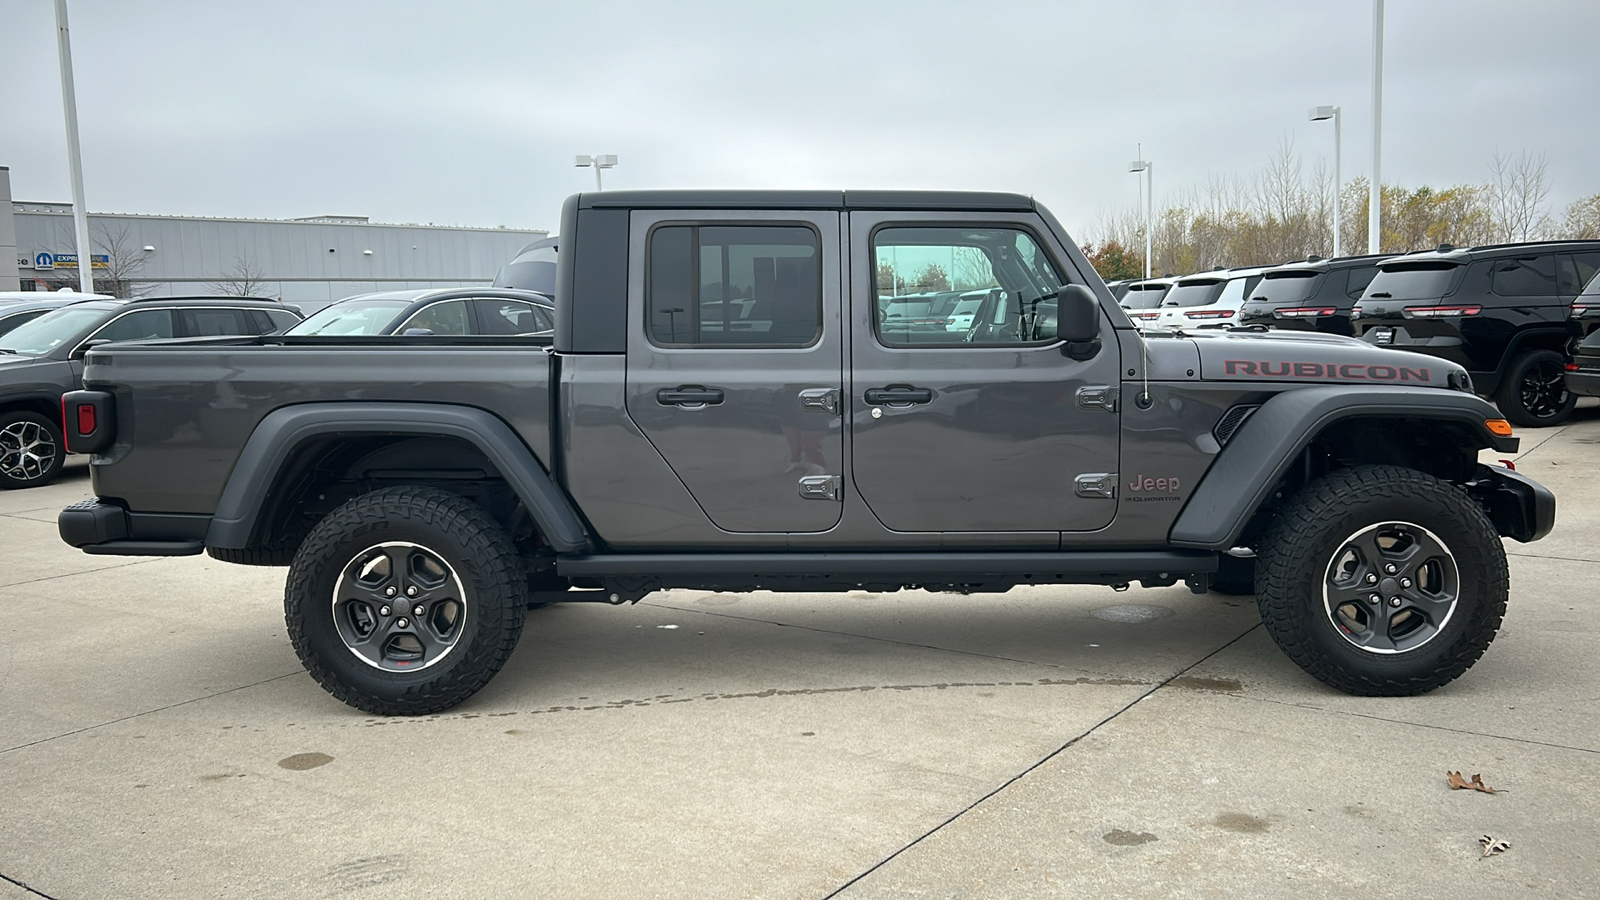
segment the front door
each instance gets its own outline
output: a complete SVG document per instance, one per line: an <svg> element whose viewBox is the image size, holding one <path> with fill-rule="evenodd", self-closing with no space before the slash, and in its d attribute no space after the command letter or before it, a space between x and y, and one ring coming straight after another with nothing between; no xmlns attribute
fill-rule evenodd
<svg viewBox="0 0 1600 900"><path fill-rule="evenodd" d="M824 532L839 523L842 508L843 444L840 410L843 385L838 211L761 213L641 211L630 216L632 265L641 267L643 281L630 297L626 403L628 414L665 459L712 522L728 532Z"/></svg>
<svg viewBox="0 0 1600 900"><path fill-rule="evenodd" d="M1042 222L952 215L912 222L889 213L851 213L852 388L849 400L854 485L872 512L889 530L915 532L1082 531L1104 527L1114 518L1119 433L1117 345L1108 319L1102 322L1102 347L1088 359L1074 359L1056 336L1055 292L1067 281Z"/></svg>

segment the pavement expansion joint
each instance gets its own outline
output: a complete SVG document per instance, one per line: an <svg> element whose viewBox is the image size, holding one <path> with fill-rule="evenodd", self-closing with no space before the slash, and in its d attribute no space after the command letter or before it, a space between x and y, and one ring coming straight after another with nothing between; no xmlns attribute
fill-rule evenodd
<svg viewBox="0 0 1600 900"><path fill-rule="evenodd" d="M153 557L122 563L113 564L77 572L43 576L37 578L14 582L0 583L0 589L16 587L49 581L93 575L112 570L147 564L157 561L161 558Z"/></svg>
<svg viewBox="0 0 1600 900"><path fill-rule="evenodd" d="M303 668L296 671L200 696L123 716L103 722L74 729L69 731L10 747L0 749L0 755L41 745L101 728L169 710L189 705L288 678L305 675Z"/></svg>
<svg viewBox="0 0 1600 900"><path fill-rule="evenodd" d="M1600 748L1584 747L1526 738L1394 718L1318 705L1305 702L1293 702L1266 697L1231 694L1236 700L1264 703L1371 720L1400 725L1522 744L1583 753L1600 755ZM1589 701L1580 699L1573 702L1580 703Z"/></svg>
<svg viewBox="0 0 1600 900"><path fill-rule="evenodd" d="M1026 767L948 818L888 855L826 895L823 900L831 900L887 864L953 823L1077 744L1171 683L1187 676L1192 670L1231 647L1262 626L1256 622L1239 634L1172 675L1158 682L1129 702L1033 763Z"/></svg>

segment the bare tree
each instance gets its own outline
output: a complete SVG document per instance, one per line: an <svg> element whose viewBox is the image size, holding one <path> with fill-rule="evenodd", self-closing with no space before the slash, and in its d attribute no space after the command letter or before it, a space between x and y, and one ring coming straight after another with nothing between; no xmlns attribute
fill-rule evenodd
<svg viewBox="0 0 1600 900"><path fill-rule="evenodd" d="M1504 241L1527 241L1541 236L1550 229L1549 217L1543 208L1549 192L1546 158L1543 153L1532 155L1522 150L1515 158L1497 152L1490 163L1491 179L1488 189L1488 202L1498 239Z"/></svg>
<svg viewBox="0 0 1600 900"><path fill-rule="evenodd" d="M1566 239L1600 239L1600 193L1575 201L1568 206L1559 237Z"/></svg>
<svg viewBox="0 0 1600 900"><path fill-rule="evenodd" d="M111 226L91 221L91 259L78 261L78 265L91 265L95 293L118 297L141 297L150 290L150 286L135 280L148 261L141 247L131 235L127 224ZM76 290L79 283L77 271L63 269L53 274L50 283L54 289L67 288ZM56 228L58 243L73 247L75 240L70 228L63 225ZM95 266L94 256L105 256L105 266Z"/></svg>
<svg viewBox="0 0 1600 900"><path fill-rule="evenodd" d="M246 252L236 257L231 265L225 270L223 279L211 283L210 287L216 292L231 296L247 297L258 296L266 282L263 271Z"/></svg>

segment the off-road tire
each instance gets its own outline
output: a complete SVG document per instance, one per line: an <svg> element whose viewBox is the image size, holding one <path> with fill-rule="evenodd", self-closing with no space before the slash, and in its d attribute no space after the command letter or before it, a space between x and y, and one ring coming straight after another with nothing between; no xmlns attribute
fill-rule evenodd
<svg viewBox="0 0 1600 900"><path fill-rule="evenodd" d="M1564 377L1565 356L1555 351L1546 349L1522 353L1513 360L1493 397L1502 415L1512 424L1521 427L1543 427L1561 424L1571 417L1578 397L1566 387Z"/></svg>
<svg viewBox="0 0 1600 900"><path fill-rule="evenodd" d="M1460 676L1481 657L1497 632L1506 608L1509 584L1506 556L1498 534L1482 510L1463 489L1418 471L1394 466L1360 466L1333 472L1307 486L1281 509L1258 546L1256 597L1266 630L1287 656L1312 676L1346 693L1369 696L1404 696L1426 693ZM1324 591L1334 564L1351 536L1380 523L1405 523L1425 530L1436 539L1458 571L1454 610L1426 643L1412 649L1382 653L1360 648L1337 627Z"/></svg>
<svg viewBox="0 0 1600 900"><path fill-rule="evenodd" d="M0 414L0 489L23 489L47 484L59 476L66 456L66 443L60 427L51 419L38 413L19 410Z"/></svg>
<svg viewBox="0 0 1600 900"><path fill-rule="evenodd" d="M290 639L305 668L331 695L365 712L386 715L417 715L437 712L462 702L486 684L508 660L520 636L527 599L527 579L520 559L506 533L482 508L460 496L433 488L402 486L358 496L335 509L311 529L293 559L285 588L285 615ZM394 671L376 667L348 644L335 620L335 591L344 573L374 547L392 544L420 547L447 565L459 583L464 619L451 647L426 667L411 671Z"/></svg>

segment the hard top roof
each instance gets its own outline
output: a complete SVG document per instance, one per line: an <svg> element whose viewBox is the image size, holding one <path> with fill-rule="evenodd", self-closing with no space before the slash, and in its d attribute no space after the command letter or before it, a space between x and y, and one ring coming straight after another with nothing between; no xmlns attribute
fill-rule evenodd
<svg viewBox="0 0 1600 900"><path fill-rule="evenodd" d="M963 211L1033 211L1036 206L1030 197L1020 194L993 192L852 190L844 191L762 190L635 190L579 194L579 208L593 208L820 209L942 210Z"/></svg>

